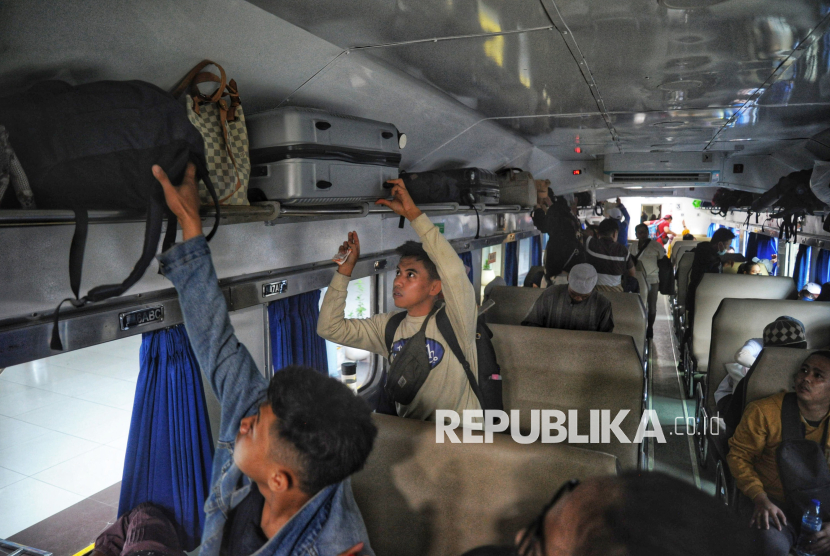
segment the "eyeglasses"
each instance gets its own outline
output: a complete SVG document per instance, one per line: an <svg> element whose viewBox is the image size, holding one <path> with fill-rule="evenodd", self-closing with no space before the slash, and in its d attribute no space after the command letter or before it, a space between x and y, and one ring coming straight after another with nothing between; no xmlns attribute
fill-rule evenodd
<svg viewBox="0 0 830 556"><path fill-rule="evenodd" d="M571 479L561 486L556 492L551 499L543 508L541 512L525 529L519 541L516 546L516 556L544 556L545 546L544 524L547 513L564 495L573 491L581 482L577 479ZM539 553L536 552L536 547L539 547Z"/></svg>

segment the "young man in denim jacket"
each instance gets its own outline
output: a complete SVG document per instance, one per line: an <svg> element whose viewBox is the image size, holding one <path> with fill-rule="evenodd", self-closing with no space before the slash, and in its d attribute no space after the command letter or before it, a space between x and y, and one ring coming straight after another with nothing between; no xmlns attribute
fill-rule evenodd
<svg viewBox="0 0 830 556"><path fill-rule="evenodd" d="M277 371L269 384L263 377L246 348L236 339L202 230L194 166L190 164L180 187L173 186L160 166L153 166L153 173L162 185L168 206L178 217L184 240L159 256L163 274L175 284L192 348L222 407L220 433L213 461L211 491L205 505L205 520L200 556L257 554L263 556L335 555L345 553L372 554L364 522L352 494L349 476L363 467L377 432L366 403L337 381L308 368L291 367ZM135 545L132 551L124 544L122 554L151 549L164 554L182 553L176 547ZM143 534L125 534L127 542ZM142 526L126 523L124 529ZM105 547L95 549L110 555Z"/></svg>

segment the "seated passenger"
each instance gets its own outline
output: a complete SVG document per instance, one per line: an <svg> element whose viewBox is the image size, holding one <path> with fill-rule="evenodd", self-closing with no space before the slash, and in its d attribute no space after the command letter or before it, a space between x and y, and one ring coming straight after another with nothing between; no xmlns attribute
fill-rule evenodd
<svg viewBox="0 0 830 556"><path fill-rule="evenodd" d="M629 472L618 476L592 477L583 482L572 480L564 484L530 524L515 534L515 546L485 546L468 551L463 556L751 556L757 555L757 539L753 532L741 527L739 519L713 498L690 484L658 472Z"/></svg>
<svg viewBox="0 0 830 556"><path fill-rule="evenodd" d="M623 291L622 281L621 277L624 273L636 278L635 265L627 249L617 242L619 222L612 218L607 218L599 224L597 238L589 237L585 239L585 262L593 266L597 273L597 290L602 291Z"/></svg>
<svg viewBox="0 0 830 556"><path fill-rule="evenodd" d="M694 311L696 290L705 273L722 273L723 267L721 256L725 255L730 244L735 237L733 232L728 228L721 228L715 231L709 242L701 242L692 250L695 254L689 274L689 282L686 295L686 309L690 316L686 334L690 335L693 328Z"/></svg>
<svg viewBox="0 0 830 556"><path fill-rule="evenodd" d="M741 264L738 268L737 274L754 275L760 275L762 271L761 270L761 265L756 262L749 261Z"/></svg>
<svg viewBox="0 0 830 556"><path fill-rule="evenodd" d="M809 281L799 293L799 299L806 301L814 301L818 298L821 293L821 287L817 284Z"/></svg>
<svg viewBox="0 0 830 556"><path fill-rule="evenodd" d="M570 330L579 330L605 332L612 332L614 327L612 315L611 302L596 291L597 273L591 265L583 263L573 267L568 278L568 285L550 285L537 300L521 324L525 326L532 326Z"/></svg>
<svg viewBox="0 0 830 556"><path fill-rule="evenodd" d="M660 243L649 238L648 226L640 224L635 227L635 232L638 242L629 246L629 251L633 260L641 262L646 273L646 278L648 285L648 317L647 338L653 338L653 327L656 317L659 288L659 270L656 262L666 255L666 251Z"/></svg>
<svg viewBox="0 0 830 556"><path fill-rule="evenodd" d="M425 348L429 355L427 377L411 401L405 405L394 400L394 411L398 416L422 420L433 420L437 409L453 410L459 413L466 409L482 409L461 364L438 329L433 309L441 302L463 353L475 377L477 370L476 332L477 312L474 289L467 276L463 263L447 240L413 202L402 180L391 180L393 201L382 199L376 203L389 207L397 214L407 218L423 243L408 241L395 250L401 256L393 286L394 305L408 312L394 333L392 346L386 346L386 326L393 313L378 314L366 319L346 319L344 314L349 280L360 255L360 243L356 232L351 232L342 247L350 249L350 253L333 277L320 309L317 334L334 343L366 350L384 357L400 353L409 338L418 333L427 319L425 331Z"/></svg>
<svg viewBox="0 0 830 556"><path fill-rule="evenodd" d="M228 554L292 555L301 546L306 551L324 554L339 553L360 542L364 552L371 552L364 522L353 498L349 476L363 467L377 432L365 402L344 385L307 367L289 367L276 372L270 382L265 379L247 349L235 337L222 291L219 287L199 215L200 204L193 163L187 167L182 186L174 187L160 166L153 166L153 173L163 187L166 200L181 226L183 241L159 255L160 268L176 289L192 349L221 405L221 424L213 464L209 496L205 504L205 516L200 555L205 556ZM141 504L104 533L96 545L96 552L110 556L138 551L153 551L160 554L175 554L177 546L169 546L169 528L162 527L163 514ZM160 531L162 537L154 544L148 534Z"/></svg>
<svg viewBox="0 0 830 556"><path fill-rule="evenodd" d="M786 556L798 537L801 517L804 510L796 504L788 505L785 501L793 499L782 484L779 451L782 444L782 410L784 406L799 414L803 438L815 443L821 441L828 425L828 412L830 408L830 351L818 351L808 356L794 377L795 393L782 392L748 404L734 434L729 440L728 464L738 489L753 502L754 507L749 525L761 530L764 545L761 554ZM830 554L830 524L827 520L828 508L822 507L823 526L812 547L819 554ZM793 477L795 467L791 458L783 471L791 482L805 477ZM818 496L826 500L830 493L826 488L820 492L814 492L813 497ZM807 484L800 484L805 490L812 487ZM802 469L810 466L804 463Z"/></svg>
<svg viewBox="0 0 830 556"><path fill-rule="evenodd" d="M748 340L735 356L735 362L723 365L728 372L714 394L717 409L729 429L734 430L740 420L745 402L745 385L742 381L764 347L787 347L803 349L807 347L805 327L801 321L789 316L781 316L764 328L762 338Z"/></svg>

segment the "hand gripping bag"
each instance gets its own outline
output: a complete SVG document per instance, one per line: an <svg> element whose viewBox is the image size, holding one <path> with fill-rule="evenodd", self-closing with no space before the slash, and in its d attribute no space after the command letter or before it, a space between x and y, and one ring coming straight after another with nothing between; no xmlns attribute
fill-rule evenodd
<svg viewBox="0 0 830 556"><path fill-rule="evenodd" d="M36 85L24 93L4 98L0 106L0 125L5 126L18 159L27 175L38 209L69 209L75 212L76 227L69 254L70 287L76 299L66 299L76 307L121 295L140 279L156 254L165 212L169 217L165 248L175 241L176 218L167 210L162 189L150 170L153 164L161 165L173 183L180 183L188 162L195 163L198 177L205 181L217 210L216 220L208 239L215 233L219 220L218 201L207 171L202 137L189 121L184 107L168 93L149 83L138 81L102 81L76 86L58 81L47 81ZM122 283L97 286L80 298L80 287L89 210L118 210L147 211L146 226L142 254L129 276ZM63 349L58 330L59 305L56 311L51 347L57 350Z"/></svg>

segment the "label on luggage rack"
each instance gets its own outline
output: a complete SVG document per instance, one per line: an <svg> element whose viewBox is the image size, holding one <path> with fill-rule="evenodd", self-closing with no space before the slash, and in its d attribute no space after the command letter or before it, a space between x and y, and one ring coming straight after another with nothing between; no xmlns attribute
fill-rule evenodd
<svg viewBox="0 0 830 556"><path fill-rule="evenodd" d="M281 280L281 281L263 284L262 289L262 297L268 297L287 292L287 280Z"/></svg>
<svg viewBox="0 0 830 556"><path fill-rule="evenodd" d="M125 313L119 314L120 325L122 332L132 328L158 322L163 322L164 318L164 306L158 306Z"/></svg>

